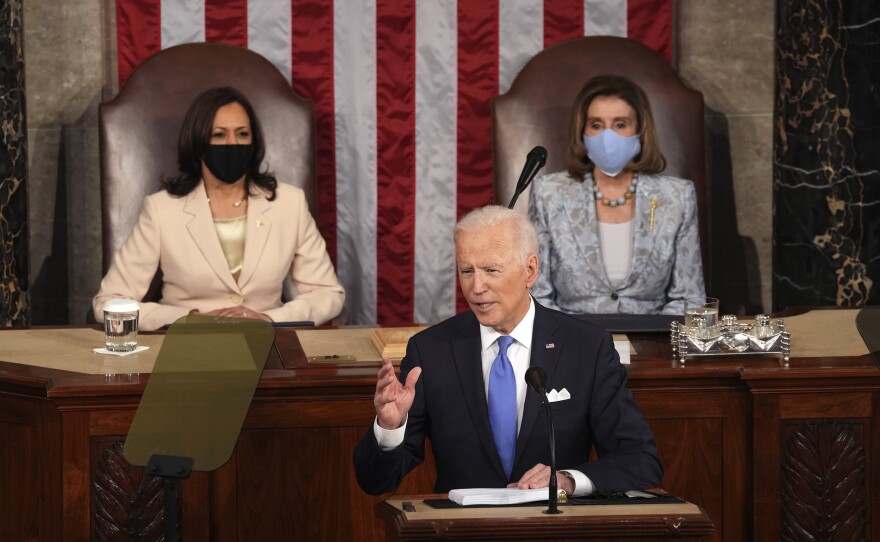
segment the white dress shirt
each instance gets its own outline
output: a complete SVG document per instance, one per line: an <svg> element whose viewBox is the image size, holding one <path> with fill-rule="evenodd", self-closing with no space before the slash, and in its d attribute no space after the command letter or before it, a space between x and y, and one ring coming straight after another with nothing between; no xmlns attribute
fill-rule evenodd
<svg viewBox="0 0 880 542"><path fill-rule="evenodd" d="M508 349L507 355L512 365L515 374L517 401L517 432L521 425L527 388L525 381L525 374L530 365L530 353L534 325L535 311L534 300L530 297L529 309L521 321L509 334L515 341ZM488 402L488 393L489 377L492 365L498 354L499 347L497 341L501 334L492 328L480 324L482 369L484 381L484 389ZM374 433L382 451L389 451L399 446L405 439L406 419L401 427L391 430L380 428L377 417L374 423ZM572 496L588 495L593 492L593 485L589 478L580 471L564 469L574 477L576 488Z"/></svg>

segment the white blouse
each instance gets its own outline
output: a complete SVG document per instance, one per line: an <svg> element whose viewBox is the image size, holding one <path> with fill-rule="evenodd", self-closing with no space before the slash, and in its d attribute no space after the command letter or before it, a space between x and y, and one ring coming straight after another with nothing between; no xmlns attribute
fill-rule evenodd
<svg viewBox="0 0 880 542"><path fill-rule="evenodd" d="M632 258L632 233L634 220L618 224L598 222L598 229L601 254L607 277L613 287L619 285L628 272Z"/></svg>

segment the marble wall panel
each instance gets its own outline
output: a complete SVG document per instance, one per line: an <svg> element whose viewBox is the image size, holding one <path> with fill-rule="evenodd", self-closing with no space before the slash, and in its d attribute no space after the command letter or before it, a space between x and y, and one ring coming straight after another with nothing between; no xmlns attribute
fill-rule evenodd
<svg viewBox="0 0 880 542"><path fill-rule="evenodd" d="M763 113L747 113L731 115L729 121L731 140L739 143L731 149L731 157L736 173L736 187L734 198L736 209L736 220L741 238L745 244L744 251L745 279L749 289L749 301L761 301L751 304L749 315L771 310L772 286L772 255L773 239L772 216L772 135L773 119L769 110Z"/></svg>
<svg viewBox="0 0 880 542"><path fill-rule="evenodd" d="M31 215L33 219L31 233L31 278L33 286L33 322L41 324L84 323L92 295L96 292L101 278L100 190L99 185L98 104L112 96L108 66L114 62L105 47L111 38L106 23L115 8L112 0L68 0L64 2L26 2L24 8L26 69L29 85L27 98L30 114L29 139L33 142L30 157Z"/></svg>
<svg viewBox="0 0 880 542"><path fill-rule="evenodd" d="M878 302L880 283L880 107L880 5L876 2L845 2L841 0L818 0L804 1L779 0L776 13L777 31L774 160L775 201L774 308L801 305L859 305Z"/></svg>
<svg viewBox="0 0 880 542"><path fill-rule="evenodd" d="M743 311L752 314L769 309L771 297L772 223L770 208L772 200L772 173L770 153L772 146L774 15L773 3L765 0L742 0L738 2L705 2L701 0L676 0L676 66L681 76L689 85L703 93L706 106L707 163L710 195L710 211L714 233L711 240L715 259L713 263L713 295L736 295Z"/></svg>
<svg viewBox="0 0 880 542"><path fill-rule="evenodd" d="M40 197L32 197L29 203L30 217L31 285L34 323L64 323L68 321L69 292L67 267L68 257L67 226L67 186L61 128L33 128L29 129L30 154L40 158L32 161L29 170L31 186L40 185Z"/></svg>
<svg viewBox="0 0 880 542"><path fill-rule="evenodd" d="M3 144L0 150L0 327L24 326L29 323L28 243L27 174L27 162L28 150L25 102L25 85L22 12L23 8L21 0L9 0L0 4L0 106L0 138Z"/></svg>

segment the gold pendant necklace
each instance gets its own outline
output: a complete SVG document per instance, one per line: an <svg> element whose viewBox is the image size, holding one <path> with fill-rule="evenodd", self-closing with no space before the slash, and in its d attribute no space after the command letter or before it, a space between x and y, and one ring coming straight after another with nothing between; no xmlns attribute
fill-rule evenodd
<svg viewBox="0 0 880 542"><path fill-rule="evenodd" d="M246 201L247 197L244 197L233 203L233 207L238 208L241 206L244 201ZM211 201L211 199L210 197L206 199L210 205Z"/></svg>

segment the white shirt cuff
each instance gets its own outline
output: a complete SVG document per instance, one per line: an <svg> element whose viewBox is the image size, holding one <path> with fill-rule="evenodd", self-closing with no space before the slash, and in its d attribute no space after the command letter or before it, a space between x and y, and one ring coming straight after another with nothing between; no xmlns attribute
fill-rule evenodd
<svg viewBox="0 0 880 542"><path fill-rule="evenodd" d="M378 416L374 421L374 434L381 450L386 452L394 449L401 445L405 437L406 421L407 423L408 415L407 418L399 428L391 430L384 429L378 425Z"/></svg>
<svg viewBox="0 0 880 542"><path fill-rule="evenodd" d="M575 485L575 490L572 496L575 497L586 496L592 494L595 489L590 479L580 471L568 469L562 469L571 474L574 479Z"/></svg>

